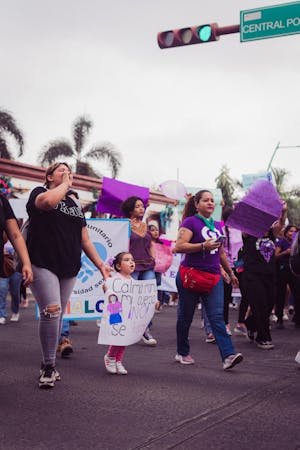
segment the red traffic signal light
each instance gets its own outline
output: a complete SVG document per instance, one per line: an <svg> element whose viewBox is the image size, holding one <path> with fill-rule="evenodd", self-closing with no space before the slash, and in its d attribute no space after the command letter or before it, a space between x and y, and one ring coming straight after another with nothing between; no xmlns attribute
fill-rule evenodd
<svg viewBox="0 0 300 450"><path fill-rule="evenodd" d="M211 24L208 24L195 26L172 30L160 32L157 36L158 45L162 49L181 46L204 43L218 40L219 36L217 33L218 26L216 22Z"/></svg>

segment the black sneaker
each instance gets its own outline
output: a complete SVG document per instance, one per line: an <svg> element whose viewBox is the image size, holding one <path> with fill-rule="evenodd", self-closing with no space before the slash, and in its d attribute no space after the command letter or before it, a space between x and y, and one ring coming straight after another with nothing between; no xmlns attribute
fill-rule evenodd
<svg viewBox="0 0 300 450"><path fill-rule="evenodd" d="M247 337L250 342L253 342L255 337L254 332L248 329L247 330Z"/></svg>
<svg viewBox="0 0 300 450"><path fill-rule="evenodd" d="M42 365L41 369L40 370L39 384L39 388L53 388L56 380L55 369L52 365Z"/></svg>
<svg viewBox="0 0 300 450"><path fill-rule="evenodd" d="M257 344L256 344L258 348L266 350L269 350L274 348L274 344L270 341L266 341L262 342L257 342Z"/></svg>
<svg viewBox="0 0 300 450"><path fill-rule="evenodd" d="M149 330L149 328L147 328L142 337L143 342L147 345L151 346L155 346L157 345L157 341L158 340L154 339Z"/></svg>
<svg viewBox="0 0 300 450"><path fill-rule="evenodd" d="M55 366L53 367L55 376L55 381L61 381L61 377L59 372L58 371ZM43 363L41 363L40 374L39 376L43 375L42 374L42 372L45 368L45 364Z"/></svg>

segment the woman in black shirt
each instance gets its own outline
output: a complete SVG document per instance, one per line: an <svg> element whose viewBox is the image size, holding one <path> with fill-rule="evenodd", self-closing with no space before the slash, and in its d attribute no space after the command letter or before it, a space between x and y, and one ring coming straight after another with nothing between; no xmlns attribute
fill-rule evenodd
<svg viewBox="0 0 300 450"><path fill-rule="evenodd" d="M21 233L14 213L8 201L4 196L0 194L0 288L1 288L1 278L4 282L5 288L0 290L0 324L5 324L6 320L6 316L5 303L7 290L6 287L7 283L5 279L6 275L3 270L4 260L4 231L5 231L14 248L18 254L22 265L22 276L24 285L26 285L32 281L32 269L25 241Z"/></svg>
<svg viewBox="0 0 300 450"><path fill-rule="evenodd" d="M37 187L31 193L27 205L27 209L30 220L27 239L27 243L33 268L34 278L31 288L38 304L40 313L39 330L43 359L40 372L39 387L54 387L55 381L60 380L60 376L55 367L56 350L60 333L62 317L74 285L81 265L81 255L82 249L106 279L110 271L99 256L89 237L83 212L81 207L70 192L73 178L70 167L67 163L55 163L46 170L45 187Z"/></svg>
<svg viewBox="0 0 300 450"><path fill-rule="evenodd" d="M269 321L269 317L275 302L276 265L275 264L275 240L284 225L286 214L286 205L284 203L281 217L263 237L259 238L248 235L243 235L243 258L244 264L243 283L243 287L246 300L251 309L251 314L245 321L247 327L250 340L254 340L254 333L257 332L256 339L257 348L269 350L274 348L270 332Z"/></svg>

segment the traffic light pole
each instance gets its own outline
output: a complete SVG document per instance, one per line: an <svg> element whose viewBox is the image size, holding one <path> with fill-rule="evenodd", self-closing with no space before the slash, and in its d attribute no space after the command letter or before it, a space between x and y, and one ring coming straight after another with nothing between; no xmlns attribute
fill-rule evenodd
<svg viewBox="0 0 300 450"><path fill-rule="evenodd" d="M216 35L220 36L223 35L237 33L241 32L240 31L240 25L229 25L231 26L220 27L216 28Z"/></svg>
<svg viewBox="0 0 300 450"><path fill-rule="evenodd" d="M210 23L201 25L182 28L180 29L176 29L159 32L157 36L157 40L158 44L161 49L165 49L174 47L185 46L195 44L206 43L219 40L221 35L231 34L240 32L240 25L234 25L219 27L217 23Z"/></svg>

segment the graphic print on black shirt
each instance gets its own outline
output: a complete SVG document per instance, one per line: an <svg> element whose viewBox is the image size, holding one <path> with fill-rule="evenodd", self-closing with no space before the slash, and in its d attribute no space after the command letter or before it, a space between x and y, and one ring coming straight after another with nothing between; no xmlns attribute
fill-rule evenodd
<svg viewBox="0 0 300 450"><path fill-rule="evenodd" d="M243 255L244 265L245 271L249 272L265 274L271 274L275 273L275 247L273 233L270 232L270 237L266 237L258 238L248 235L243 235Z"/></svg>
<svg viewBox="0 0 300 450"><path fill-rule="evenodd" d="M60 278L69 278L77 275L81 265L81 251L82 227L87 226L82 209L68 194L65 199L60 201L54 209L46 211L36 208L35 204L35 200L38 195L48 190L43 187L37 187L31 193L27 205L27 210L30 220L27 242L29 253L32 264L49 270L54 273Z"/></svg>
<svg viewBox="0 0 300 450"><path fill-rule="evenodd" d="M273 241L268 238L258 238L256 242L256 248L260 253L263 257L268 264L273 255L275 251L275 245Z"/></svg>

